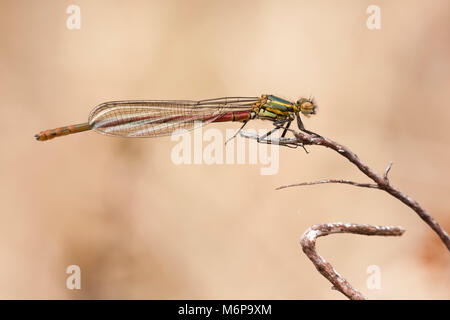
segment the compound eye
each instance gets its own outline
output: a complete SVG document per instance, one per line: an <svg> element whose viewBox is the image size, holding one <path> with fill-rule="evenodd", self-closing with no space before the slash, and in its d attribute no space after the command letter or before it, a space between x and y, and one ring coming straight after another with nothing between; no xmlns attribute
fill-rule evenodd
<svg viewBox="0 0 450 320"><path fill-rule="evenodd" d="M306 110L311 110L313 107L312 103L308 102L304 102L302 105L302 108Z"/></svg>

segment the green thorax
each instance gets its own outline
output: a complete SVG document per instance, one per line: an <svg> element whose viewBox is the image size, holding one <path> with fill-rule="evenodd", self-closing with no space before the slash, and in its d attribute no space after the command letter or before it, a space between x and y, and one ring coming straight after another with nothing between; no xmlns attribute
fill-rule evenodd
<svg viewBox="0 0 450 320"><path fill-rule="evenodd" d="M282 111L293 111L294 105L293 103L284 99L271 95L269 95L265 104L264 103L264 107L269 108L276 109Z"/></svg>
<svg viewBox="0 0 450 320"><path fill-rule="evenodd" d="M293 113L296 107L292 102L286 100L272 95L267 95L265 103L261 107L258 114L260 117L276 119L281 119L289 117L293 117Z"/></svg>

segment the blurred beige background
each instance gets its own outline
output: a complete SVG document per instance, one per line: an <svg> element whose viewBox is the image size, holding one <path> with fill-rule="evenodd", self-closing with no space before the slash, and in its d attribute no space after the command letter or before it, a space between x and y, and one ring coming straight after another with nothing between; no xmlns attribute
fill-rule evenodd
<svg viewBox="0 0 450 320"><path fill-rule="evenodd" d="M345 299L317 271L301 251L299 237L312 224L337 221L403 226L408 230L402 238L367 237L352 235L336 235L318 239L318 250L357 288L372 299L450 299L450 256L436 235L407 207L382 192L340 185L326 185L275 191L278 185L324 178L343 178L368 181L357 169L331 151L311 147L307 156L302 150L281 149L279 173L271 176L260 176L260 165L173 165L170 156L175 143L168 138L131 140L107 137L90 132L39 143L32 136L41 130L85 121L94 105L110 100L133 99L202 99L226 96L254 96L269 92L292 100L313 94L320 107L318 115L305 121L307 127L351 147L367 164L381 172L392 159L391 182L421 203L449 232L450 228L450 132L448 128L450 117L450 6L448 1L167 1L1 1L0 34L1 150L0 298L85 299L112 298L189 299ZM66 266L74 264L82 267L82 290L66 290ZM381 7L381 30L371 31L366 28L366 8L373 3ZM66 8L73 3L81 7L81 30L66 29ZM368 290L366 268L374 264L381 268L381 290ZM270 128L271 124L255 120L251 128ZM238 123L211 126L238 129Z"/></svg>

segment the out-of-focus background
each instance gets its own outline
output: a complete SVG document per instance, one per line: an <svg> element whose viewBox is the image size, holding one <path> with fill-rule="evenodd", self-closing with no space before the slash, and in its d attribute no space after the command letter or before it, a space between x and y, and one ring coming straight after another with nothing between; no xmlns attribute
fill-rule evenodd
<svg viewBox="0 0 450 320"><path fill-rule="evenodd" d="M89 132L40 143L32 135L42 130L86 121L92 107L109 100L140 99L202 99L229 96L257 96L267 92L293 100L303 96L314 96L320 108L317 115L305 121L306 127L348 145L368 164L382 173L391 159L394 163L390 176L392 183L421 203L444 227L450 231L450 107L450 1L375 1L381 10L381 30L368 30L366 9L373 1L22 1L1 1L0 20L1 45L0 56L1 129L0 186L1 219L0 228L0 298L85 299L109 298L194 299L344 299L318 272L302 252L298 241L303 232L313 224L338 221L384 225L400 225L408 229L404 236L393 238L335 235L317 240L319 252L357 288L371 299L450 299L450 256L438 237L408 208L383 192L342 185L324 185L275 191L278 185L324 178L340 178L368 181L356 168L332 151L310 146L308 155L301 150L281 149L278 174L260 175L261 164L175 165L170 155L177 142L167 138L133 140L108 137ZM81 290L66 289L66 267L78 264L82 273ZM379 266L382 287L376 291L367 288L368 266ZM80 30L67 29L68 6L77 5L81 10ZM269 129L272 124L256 120L248 127ZM239 124L231 123L208 127L238 129Z"/></svg>

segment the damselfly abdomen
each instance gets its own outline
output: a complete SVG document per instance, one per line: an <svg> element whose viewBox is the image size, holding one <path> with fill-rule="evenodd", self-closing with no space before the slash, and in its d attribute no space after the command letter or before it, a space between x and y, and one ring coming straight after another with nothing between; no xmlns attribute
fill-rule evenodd
<svg viewBox="0 0 450 320"><path fill-rule="evenodd" d="M284 129L282 136L284 136L292 121L296 119L300 129L307 132L304 127L300 117L300 113L306 116L316 113L316 106L312 99L301 98L294 103L272 95L263 95L259 97L232 97L195 101L171 100L112 101L101 104L92 111L87 123L72 125L44 131L34 135L38 141L45 141L61 136L89 130L93 130L106 135L125 137L156 137L169 135L180 129L191 130L197 127L213 122L226 122L237 121L243 123L242 129L249 120L256 119L269 120L273 122L275 126L274 130Z"/></svg>

